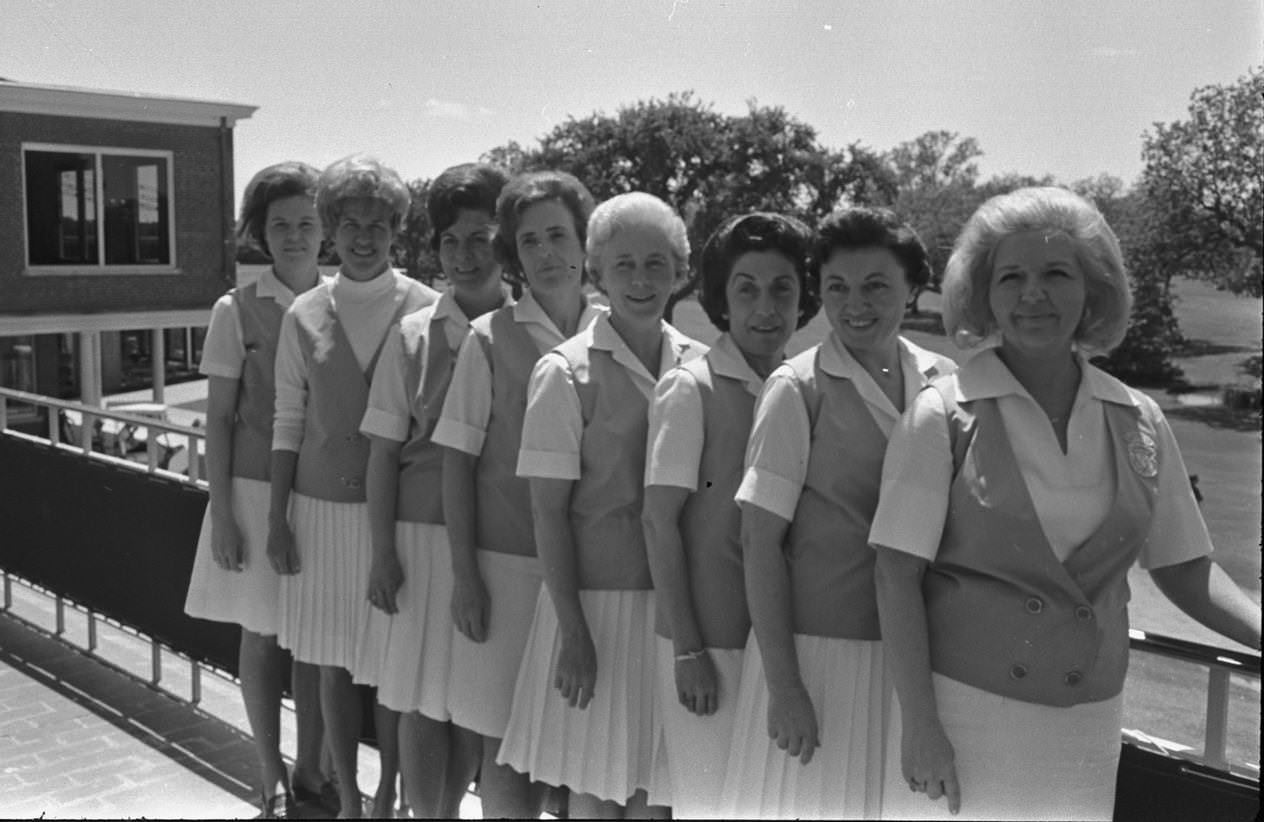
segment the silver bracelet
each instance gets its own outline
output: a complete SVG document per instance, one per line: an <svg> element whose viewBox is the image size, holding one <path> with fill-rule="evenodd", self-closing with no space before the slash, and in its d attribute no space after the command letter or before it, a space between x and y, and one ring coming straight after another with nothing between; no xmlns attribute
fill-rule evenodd
<svg viewBox="0 0 1264 822"><path fill-rule="evenodd" d="M702 658L706 652L704 648L692 651L675 655L674 660L677 662L690 661Z"/></svg>

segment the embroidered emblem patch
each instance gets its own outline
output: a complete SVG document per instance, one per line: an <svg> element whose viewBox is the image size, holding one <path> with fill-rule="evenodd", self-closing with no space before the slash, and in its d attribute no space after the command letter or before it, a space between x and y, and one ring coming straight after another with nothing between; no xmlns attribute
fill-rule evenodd
<svg viewBox="0 0 1264 822"><path fill-rule="evenodd" d="M1156 443L1148 434L1138 431L1131 431L1124 435L1130 466L1140 476L1151 478L1157 476L1158 471Z"/></svg>

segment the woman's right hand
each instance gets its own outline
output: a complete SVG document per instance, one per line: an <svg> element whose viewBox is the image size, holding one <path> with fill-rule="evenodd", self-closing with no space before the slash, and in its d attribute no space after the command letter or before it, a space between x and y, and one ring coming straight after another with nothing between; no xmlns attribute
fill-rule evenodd
<svg viewBox="0 0 1264 822"><path fill-rule="evenodd" d="M451 602L451 611L455 627L472 642L481 643L486 640L488 615L490 603L486 588L478 571L466 575L459 575L455 578Z"/></svg>
<svg viewBox="0 0 1264 822"><path fill-rule="evenodd" d="M372 560L369 577L367 595L371 605L388 614L398 613L397 594L404 581L404 575L396 554L394 550L382 552L375 552Z"/></svg>
<svg viewBox="0 0 1264 822"><path fill-rule="evenodd" d="M682 705L693 714L705 716L715 713L718 708L718 677L714 663L709 653L704 649L693 655L675 659L674 671L677 694Z"/></svg>
<svg viewBox="0 0 1264 822"><path fill-rule="evenodd" d="M282 575L293 575L299 573L301 566L292 529L288 521L271 521L269 527L267 550L268 559L275 573Z"/></svg>
<svg viewBox="0 0 1264 822"><path fill-rule="evenodd" d="M212 519L211 526L211 543L213 559L217 567L224 570L241 571L244 559L244 547L240 530L231 515L226 517Z"/></svg>
<svg viewBox="0 0 1264 822"><path fill-rule="evenodd" d="M917 723L906 723L903 728L901 761L903 774L910 789L915 792L924 792L931 801L946 797L950 813L957 814L960 808L960 788L955 767L955 755L952 745L938 719Z"/></svg>
<svg viewBox="0 0 1264 822"><path fill-rule="evenodd" d="M587 627L583 627L569 632L563 631L560 641L561 645L555 672L554 685L571 707L586 708L594 693L597 667L595 647Z"/></svg>
<svg viewBox="0 0 1264 822"><path fill-rule="evenodd" d="M770 737L791 757L799 757L803 766L808 764L820 742L817 718L809 696L801 683L783 689L769 690L768 729Z"/></svg>

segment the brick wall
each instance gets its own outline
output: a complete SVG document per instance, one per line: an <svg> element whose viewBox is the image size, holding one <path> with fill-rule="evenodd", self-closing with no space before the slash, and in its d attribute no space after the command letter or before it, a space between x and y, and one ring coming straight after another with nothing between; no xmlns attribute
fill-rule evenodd
<svg viewBox="0 0 1264 822"><path fill-rule="evenodd" d="M0 314L81 313L206 308L232 284L231 191L224 191L224 179L231 180L232 131L225 133L223 146L218 128L0 112ZM21 144L38 143L173 151L173 174L177 274L27 275ZM227 159L228 174L221 156Z"/></svg>

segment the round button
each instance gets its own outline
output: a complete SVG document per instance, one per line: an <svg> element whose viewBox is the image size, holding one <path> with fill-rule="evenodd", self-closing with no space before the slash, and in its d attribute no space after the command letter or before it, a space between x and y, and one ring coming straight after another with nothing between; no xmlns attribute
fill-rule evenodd
<svg viewBox="0 0 1264 822"><path fill-rule="evenodd" d="M1033 596L1026 600L1025 607L1028 612L1032 614L1038 614L1042 612L1044 605L1041 599Z"/></svg>
<svg viewBox="0 0 1264 822"><path fill-rule="evenodd" d="M1020 680L1026 677L1028 670L1026 666L1021 664L1015 664L1010 669L1009 674L1012 679Z"/></svg>
<svg viewBox="0 0 1264 822"><path fill-rule="evenodd" d="M360 479L355 477L348 478L344 477L340 479L347 488L358 489L361 487L362 483Z"/></svg>
<svg viewBox="0 0 1264 822"><path fill-rule="evenodd" d="M1065 675L1064 680L1065 684L1072 687L1079 685L1083 679L1083 674L1077 670L1072 670Z"/></svg>
<svg viewBox="0 0 1264 822"><path fill-rule="evenodd" d="M1081 605L1076 607L1075 612L1076 618L1081 621L1090 621L1093 617L1093 610L1087 606Z"/></svg>

